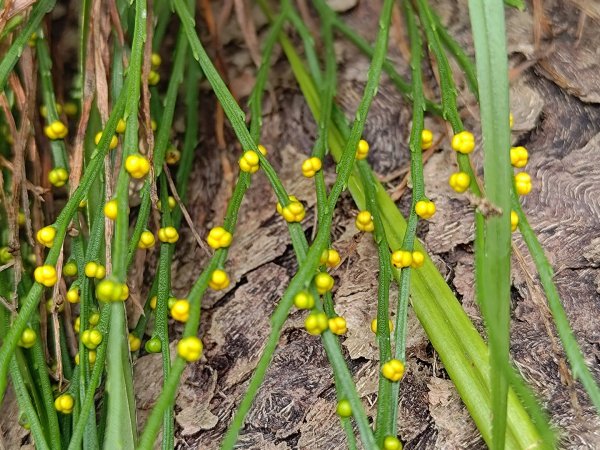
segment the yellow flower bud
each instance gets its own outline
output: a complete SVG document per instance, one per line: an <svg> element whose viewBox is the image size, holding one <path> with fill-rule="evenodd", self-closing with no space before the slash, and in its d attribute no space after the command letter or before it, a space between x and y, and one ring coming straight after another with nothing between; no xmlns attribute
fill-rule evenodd
<svg viewBox="0 0 600 450"><path fill-rule="evenodd" d="M518 168L522 168L526 166L528 162L528 158L529 154L526 148L522 146L512 147L510 150L510 157L511 163L514 167Z"/></svg>
<svg viewBox="0 0 600 450"><path fill-rule="evenodd" d="M112 220L116 220L118 213L118 203L116 199L113 199L105 203L104 208L104 213L106 217Z"/></svg>
<svg viewBox="0 0 600 450"><path fill-rule="evenodd" d="M313 296L307 291L301 291L295 295L294 300L294 305L299 309L312 309L315 305L315 301Z"/></svg>
<svg viewBox="0 0 600 450"><path fill-rule="evenodd" d="M334 285L334 279L328 273L324 272L319 272L314 278L314 282L318 292L321 295L332 290Z"/></svg>
<svg viewBox="0 0 600 450"><path fill-rule="evenodd" d="M451 142L451 147L456 151L463 154L469 154L474 150L475 146L475 140L474 136L471 132L467 131L463 131L454 135Z"/></svg>
<svg viewBox="0 0 600 450"><path fill-rule="evenodd" d="M216 269L211 275L209 282L209 286L214 290L220 290L224 289L228 287L230 282L229 278L226 272L221 269Z"/></svg>
<svg viewBox="0 0 600 450"><path fill-rule="evenodd" d="M51 287L55 285L58 279L55 267L51 265L43 265L36 268L34 272L34 277L37 282L47 287Z"/></svg>
<svg viewBox="0 0 600 450"><path fill-rule="evenodd" d="M74 404L74 397L70 394L66 393L59 396L55 399L54 405L56 410L64 414L71 414L73 410Z"/></svg>
<svg viewBox="0 0 600 450"><path fill-rule="evenodd" d="M422 150L426 150L430 148L433 144L433 140L434 136L431 130L427 129L423 129L421 135L421 146Z"/></svg>
<svg viewBox="0 0 600 450"><path fill-rule="evenodd" d="M118 144L118 139L116 135L113 135L110 141L109 145L109 149L112 150L116 148ZM102 132L98 132L95 136L95 144L98 146L102 137L103 133Z"/></svg>
<svg viewBox="0 0 600 450"><path fill-rule="evenodd" d="M355 224L358 230L366 232L370 232L374 231L374 225L373 218L370 212L366 210L362 210L356 217Z"/></svg>
<svg viewBox="0 0 600 450"><path fill-rule="evenodd" d="M190 305L188 299L178 299L170 309L170 313L174 320L184 323L188 321L190 314Z"/></svg>
<svg viewBox="0 0 600 450"><path fill-rule="evenodd" d="M193 362L199 360L201 356L203 348L202 342L195 336L188 336L190 337L185 337L180 340L177 345L177 349L178 355L184 359L188 362Z"/></svg>
<svg viewBox="0 0 600 450"><path fill-rule="evenodd" d="M419 200L415 205L415 211L417 215L423 219L429 219L435 214L436 210L435 204L429 200Z"/></svg>
<svg viewBox="0 0 600 450"><path fill-rule="evenodd" d="M51 170L48 174L48 180L53 186L57 187L61 187L65 185L68 180L69 175L66 169L61 167Z"/></svg>
<svg viewBox="0 0 600 450"><path fill-rule="evenodd" d="M232 241L232 234L224 228L220 226L218 226L211 229L206 239L209 246L214 249L225 248L229 247Z"/></svg>
<svg viewBox="0 0 600 450"><path fill-rule="evenodd" d="M305 322L305 328L308 333L312 335L319 335L328 329L329 324L328 323L327 315L325 313L318 311L313 311L306 317Z"/></svg>
<svg viewBox="0 0 600 450"><path fill-rule="evenodd" d="M152 232L146 230L141 233L140 238L138 242L138 248L143 249L148 249L154 247L155 243L155 238Z"/></svg>
<svg viewBox="0 0 600 450"><path fill-rule="evenodd" d="M339 317L330 318L328 321L328 326L331 332L337 335L342 335L346 333L347 331L347 325L346 320L342 317L337 316Z"/></svg>
<svg viewBox="0 0 600 450"><path fill-rule="evenodd" d="M471 180L470 176L466 172L457 172L452 174L449 179L449 184L453 190L459 193L463 193L469 188Z"/></svg>
<svg viewBox="0 0 600 450"><path fill-rule="evenodd" d="M179 234L175 228L171 226L166 226L168 227L160 228L158 232L158 237L161 242L172 243L173 243L177 242L179 238Z"/></svg>
<svg viewBox="0 0 600 450"><path fill-rule="evenodd" d="M53 226L47 226L40 229L36 234L36 238L38 242L46 247L50 248L53 246L54 240L56 236L56 228Z"/></svg>
<svg viewBox="0 0 600 450"><path fill-rule="evenodd" d="M367 158L369 151L369 145L367 141L363 139L361 139L358 143L355 156L357 160L362 160Z"/></svg>
<svg viewBox="0 0 600 450"><path fill-rule="evenodd" d="M526 195L530 193L532 189L531 176L526 172L519 172L514 176L516 190L519 195Z"/></svg>
<svg viewBox="0 0 600 450"><path fill-rule="evenodd" d="M385 363L382 367L381 371L384 377L388 379L393 382L399 381L402 377L404 373L405 368L404 364L400 361L396 359L392 359Z"/></svg>
<svg viewBox="0 0 600 450"><path fill-rule="evenodd" d="M322 169L322 164L321 160L317 157L312 157L305 160L302 164L302 172L305 177L310 178L314 177L317 172Z"/></svg>
<svg viewBox="0 0 600 450"><path fill-rule="evenodd" d="M127 157L125 164L125 170L129 173L131 177L138 179L143 178L150 170L150 163L147 158L139 154L135 154Z"/></svg>
<svg viewBox="0 0 600 450"><path fill-rule="evenodd" d="M259 165L260 161L258 156L256 152L252 150L247 150L239 160L239 165L240 169L244 172L251 173L256 173L259 169Z"/></svg>

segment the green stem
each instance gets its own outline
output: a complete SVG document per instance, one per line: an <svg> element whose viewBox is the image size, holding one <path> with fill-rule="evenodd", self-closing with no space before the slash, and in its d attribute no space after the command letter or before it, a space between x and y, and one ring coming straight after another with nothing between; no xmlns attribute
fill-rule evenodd
<svg viewBox="0 0 600 450"><path fill-rule="evenodd" d="M373 176L366 162L362 161L357 163L365 194L367 209L372 215L375 228L373 237L378 251L379 270L377 312L377 337L379 348L379 369L391 359L392 349L391 351L389 320L389 295L391 272L391 268L389 248L375 195L375 186ZM383 448L384 438L392 434L393 427L392 423L394 398L392 396L392 385L397 383L393 383L379 373L377 415L375 433L378 445Z"/></svg>
<svg viewBox="0 0 600 450"><path fill-rule="evenodd" d="M517 195L513 193L512 198L512 208L519 217L519 229L532 257L538 271L540 281L545 292L558 334L570 364L573 377L580 380L596 409L600 414L600 389L584 358L580 347L569 324L568 318L559 296L554 280L554 271L535 233L529 224L519 202Z"/></svg>
<svg viewBox="0 0 600 450"><path fill-rule="evenodd" d="M13 69L21 55L31 36L39 27L41 22L45 15L51 11L54 7L56 0L41 0L36 3L32 9L27 23L15 38L12 44L0 62L0 92L4 91L9 74Z"/></svg>
<svg viewBox="0 0 600 450"><path fill-rule="evenodd" d="M110 138L114 132L118 119L122 113L126 98L122 95L113 109L105 128L106 132L102 137L92 158L78 186L59 215L55 223L55 227L57 231L53 246L48 253L45 264L55 265L59 255L64 241L67 229L72 218L78 209L79 204L102 169L103 160L108 148ZM37 308L43 288L39 283L35 283L28 292L25 298L17 316L11 325L0 349L0 401L2 400L7 384L8 361L12 356L17 343L31 316Z"/></svg>
<svg viewBox="0 0 600 450"><path fill-rule="evenodd" d="M12 382L20 409L25 412L31 431L35 445L37 450L51 450L46 440L40 420L32 403L24 383L15 357L13 357L10 363L10 371Z"/></svg>

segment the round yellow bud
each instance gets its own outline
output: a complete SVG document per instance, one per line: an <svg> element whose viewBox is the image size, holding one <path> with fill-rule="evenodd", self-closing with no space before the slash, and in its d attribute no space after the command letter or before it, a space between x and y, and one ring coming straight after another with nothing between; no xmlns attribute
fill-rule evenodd
<svg viewBox="0 0 600 450"><path fill-rule="evenodd" d="M471 132L467 131L463 131L454 135L451 142L451 147L456 151L463 154L469 154L474 150L475 146L475 140L474 136Z"/></svg>
<svg viewBox="0 0 600 450"><path fill-rule="evenodd" d="M141 339L133 334L131 332L128 336L128 340L130 352L135 352L139 350L141 346Z"/></svg>
<svg viewBox="0 0 600 450"><path fill-rule="evenodd" d="M471 180L470 176L466 172L457 172L452 174L449 179L449 184L453 190L459 193L463 193L469 188Z"/></svg>
<svg viewBox="0 0 600 450"><path fill-rule="evenodd" d="M118 212L118 203L116 199L113 199L105 203L104 208L104 213L107 218L112 220L116 220Z"/></svg>
<svg viewBox="0 0 600 450"><path fill-rule="evenodd" d="M369 151L369 145L367 141L363 139L361 139L358 143L356 151L356 159L361 160L366 159L368 155Z"/></svg>
<svg viewBox="0 0 600 450"><path fill-rule="evenodd" d="M36 234L36 238L38 242L46 247L50 248L53 246L54 240L56 236L56 228L53 226L47 226L40 229Z"/></svg>
<svg viewBox="0 0 600 450"><path fill-rule="evenodd" d="M71 414L73 410L74 404L74 397L70 394L66 393L59 396L55 399L54 405L56 410L64 414Z"/></svg>
<svg viewBox="0 0 600 450"><path fill-rule="evenodd" d="M259 170L259 166L260 160L256 152L252 150L247 150L249 151L244 152L243 156L240 158L239 163L240 170L244 172L250 173L254 173Z"/></svg>
<svg viewBox="0 0 600 450"><path fill-rule="evenodd" d="M67 291L66 296L67 301L72 304L76 304L79 303L80 299L79 289L77 287L73 287Z"/></svg>
<svg viewBox="0 0 600 450"><path fill-rule="evenodd" d="M317 172L322 169L322 164L321 160L317 157L312 157L305 160L302 164L302 172L304 177L310 178L314 177Z"/></svg>
<svg viewBox="0 0 600 450"><path fill-rule="evenodd" d="M411 267L414 268L419 268L423 266L425 259L425 257L423 253L419 251L413 251L412 254L412 258Z"/></svg>
<svg viewBox="0 0 600 450"><path fill-rule="evenodd" d="M51 287L55 285L58 279L55 267L51 265L44 265L37 267L34 271L34 277L37 282L47 287Z"/></svg>
<svg viewBox="0 0 600 450"><path fill-rule="evenodd" d="M332 290L334 285L334 280L332 276L325 272L319 272L314 278L314 282L317 290L320 295L324 294Z"/></svg>
<svg viewBox="0 0 600 450"><path fill-rule="evenodd" d="M346 333L347 331L347 325L346 320L342 317L337 316L339 317L330 318L328 321L328 326L331 332L337 335L342 335Z"/></svg>
<svg viewBox="0 0 600 450"><path fill-rule="evenodd" d="M74 261L68 261L63 267L63 275L72 277L76 276L78 272L77 265Z"/></svg>
<svg viewBox="0 0 600 450"><path fill-rule="evenodd" d="M216 226L210 230L206 240L209 246L214 249L225 248L229 247L232 241L232 234L224 228L220 226Z"/></svg>
<svg viewBox="0 0 600 450"><path fill-rule="evenodd" d="M519 218L518 214L514 211L511 211L511 231L513 232L517 230L519 222Z"/></svg>
<svg viewBox="0 0 600 450"><path fill-rule="evenodd" d="M118 139L116 135L113 135L110 141L109 145L109 149L112 150L116 148L118 144ZM103 132L98 132L95 136L95 144L98 146L102 137Z"/></svg>
<svg viewBox="0 0 600 450"><path fill-rule="evenodd" d="M327 316L325 313L318 311L313 311L306 317L305 322L305 328L308 333L312 335L319 335L328 329L328 321Z"/></svg>
<svg viewBox="0 0 600 450"><path fill-rule="evenodd" d="M83 331L81 335L81 340L85 347L91 350L95 349L99 346L103 339L102 333L96 329L88 329Z"/></svg>
<svg viewBox="0 0 600 450"><path fill-rule="evenodd" d="M415 211L417 215L423 219L429 219L435 214L436 210L435 204L429 200L419 200L415 205Z"/></svg>
<svg viewBox="0 0 600 450"><path fill-rule="evenodd" d="M528 152L526 148L522 146L512 147L510 150L510 157L511 163L514 167L518 168L522 168L526 166L528 162Z"/></svg>
<svg viewBox="0 0 600 450"><path fill-rule="evenodd" d="M143 249L148 249L154 247L155 243L155 238L153 233L147 230L146 230L141 233L140 238L138 242L138 248Z"/></svg>
<svg viewBox="0 0 600 450"><path fill-rule="evenodd" d="M143 178L150 170L150 163L147 158L139 154L135 154L127 157L125 164L125 170L129 173L131 177L138 179Z"/></svg>
<svg viewBox="0 0 600 450"><path fill-rule="evenodd" d="M431 130L427 129L423 129L421 135L421 146L422 150L426 150L430 148L433 144L433 140L434 136Z"/></svg>
<svg viewBox="0 0 600 450"><path fill-rule="evenodd" d="M151 64L153 68L157 68L161 65L162 61L162 60L159 54L155 53L152 53L151 56Z"/></svg>
<svg viewBox="0 0 600 450"><path fill-rule="evenodd" d="M532 189L531 176L526 172L519 172L514 176L516 190L519 195L526 195L530 193Z"/></svg>
<svg viewBox="0 0 600 450"><path fill-rule="evenodd" d="M160 228L158 232L158 237L161 242L169 243L173 243L177 242L179 238L179 234L175 228L171 226L166 226L168 227Z"/></svg>
<svg viewBox="0 0 600 450"><path fill-rule="evenodd" d="M295 295L294 300L294 305L299 309L310 309L314 308L315 304L314 297L307 291L301 291Z"/></svg>
<svg viewBox="0 0 600 450"><path fill-rule="evenodd" d="M69 175L66 169L61 167L51 170L48 174L48 180L53 186L57 187L61 187L65 185L68 181Z"/></svg>
<svg viewBox="0 0 600 450"><path fill-rule="evenodd" d="M32 348L35 343L37 339L37 334L32 328L28 327L24 329L18 342L18 346L25 348Z"/></svg>
<svg viewBox="0 0 600 450"><path fill-rule="evenodd" d="M388 379L393 382L399 381L402 377L404 373L405 366L402 362L396 359L391 359L383 365L381 371L384 377Z"/></svg>
<svg viewBox="0 0 600 450"><path fill-rule="evenodd" d="M125 132L126 128L126 124L125 120L121 119L119 119L116 126L116 132L120 134L122 134Z"/></svg>
<svg viewBox="0 0 600 450"><path fill-rule="evenodd" d="M56 140L63 139L67 136L68 132L68 127L60 121L58 120L53 122L46 126L44 130L47 137L52 140Z"/></svg>
<svg viewBox="0 0 600 450"><path fill-rule="evenodd" d="M386 436L384 440L384 443L383 450L402 450L403 447L401 443L397 437L393 436Z"/></svg>
<svg viewBox="0 0 600 450"><path fill-rule="evenodd" d="M370 232L374 231L374 225L373 218L370 212L366 210L362 210L356 217L355 224L358 230L366 232Z"/></svg>
<svg viewBox="0 0 600 450"><path fill-rule="evenodd" d="M190 305L188 299L178 299L173 305L170 309L170 313L174 320L184 323L188 321L190 314Z"/></svg>
<svg viewBox="0 0 600 450"><path fill-rule="evenodd" d="M153 70L150 70L148 77L148 85L152 86L156 86L160 81L160 74L157 72Z"/></svg>
<svg viewBox="0 0 600 450"><path fill-rule="evenodd" d="M412 262L412 253L409 251L401 250L397 250L392 253L391 257L391 261L393 265L397 268L405 268L411 266Z"/></svg>
<svg viewBox="0 0 600 450"><path fill-rule="evenodd" d="M377 333L377 328L378 322L376 318L371 321L370 329L371 328L372 333ZM389 319L388 322L389 331L392 332L393 330L393 323L391 319Z"/></svg>
<svg viewBox="0 0 600 450"><path fill-rule="evenodd" d="M203 348L202 342L195 336L188 336L190 337L185 337L180 340L177 345L177 349L178 355L188 362L193 362L199 360L201 356Z"/></svg>
<svg viewBox="0 0 600 450"><path fill-rule="evenodd" d="M221 269L216 269L211 275L209 282L209 286L214 290L220 290L224 289L228 287L230 282L229 278L226 272Z"/></svg>

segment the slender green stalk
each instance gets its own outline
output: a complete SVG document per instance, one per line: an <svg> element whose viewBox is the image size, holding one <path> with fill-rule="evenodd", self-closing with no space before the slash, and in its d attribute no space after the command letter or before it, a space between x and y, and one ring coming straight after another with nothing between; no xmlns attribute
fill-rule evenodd
<svg viewBox="0 0 600 450"><path fill-rule="evenodd" d="M416 26L413 10L409 3L405 1L403 6L411 48L412 97L413 101L413 114L409 145L411 164L412 198L411 207L406 230L402 244L402 250L413 252L418 222L418 217L415 211L415 206L418 201L425 198L425 192L423 174L423 165L421 144L422 140L422 132L424 128L424 118L425 100L423 92L422 70L421 66L422 60L422 42ZM402 268L400 273L399 292L396 319L395 346L394 357L405 363L406 357L406 344L407 320L411 273L411 267ZM392 389L392 401L391 428L395 435L397 427L398 402L400 385L396 383Z"/></svg>
<svg viewBox="0 0 600 450"><path fill-rule="evenodd" d="M48 125L60 119L57 111L51 70L52 68L52 63L46 39L40 37L36 41L36 46L39 63L39 67L41 86L41 90L44 101L44 105L46 109L46 117ZM55 168L63 168L68 170L69 166L64 140L61 139L57 140L50 140L50 145L52 153Z"/></svg>
<svg viewBox="0 0 600 450"><path fill-rule="evenodd" d="M95 392L100 382L101 377L106 359L108 339L104 339L96 350L96 359L87 389L81 401L80 414L74 424L74 428L68 450L74 450L79 449L88 423L92 422L91 418L95 417L93 412ZM111 323L110 322L111 310L109 306L102 307L100 320L98 326L98 330L105 336L109 335ZM83 363L83 357L80 357L80 363Z"/></svg>
<svg viewBox="0 0 600 450"><path fill-rule="evenodd" d="M334 15L334 26L354 45L364 54L372 59L373 53L373 49L367 41L359 35L340 18L336 15ZM407 99L412 101L411 84L407 83L396 70L392 62L388 59L386 59L383 65L383 69L401 94ZM434 112L437 114L441 114L442 110L439 104L427 100L425 101L427 110Z"/></svg>
<svg viewBox="0 0 600 450"><path fill-rule="evenodd" d="M491 437L489 419L491 414L488 390L485 380L489 373L487 350L485 344L448 286L429 258L426 258L424 266L415 271L411 288L414 309L416 314L441 358L481 433L486 441ZM525 448L541 441L538 432L512 391L509 395L509 427L516 432L510 436L509 443ZM401 245L406 226L404 219L380 183L377 183L377 200L382 212L386 234L392 247L397 247ZM319 118L319 99L310 76L306 73L304 65L291 45L284 45L284 49L299 84L315 117ZM344 141L341 132L336 128L341 126L337 120L335 129L331 130L329 142L332 154L336 159L341 158ZM365 208L364 189L354 173L349 179L348 186L359 208ZM423 248L417 243L417 250L424 252ZM392 271L396 277L398 271Z"/></svg>
<svg viewBox="0 0 600 450"><path fill-rule="evenodd" d="M129 230L129 175L125 169L125 159L138 150L138 113L142 78L141 74L142 56L146 34L147 13L145 0L136 0L135 5L135 15L132 48L127 72L128 82L125 90L127 97L124 115L126 126L120 171L117 179L116 198L118 213L115 222L115 231L112 247L113 276L116 282L126 283ZM133 393L132 368L127 337L127 328L124 303L120 302L111 303L111 324L108 337L107 360L107 421L103 445L108 448L133 448L136 439L135 403Z"/></svg>
<svg viewBox="0 0 600 450"><path fill-rule="evenodd" d="M173 244L163 242L160 246L160 251L158 271L158 279L157 304L155 314L155 321L154 334L161 342L161 349L163 369L163 388L169 376L171 363L169 345L168 318L168 300L170 296L171 286L171 267L173 248ZM172 407L164 411L163 422L163 431L162 446L163 450L167 450L174 447L174 434L173 411ZM167 180L163 173L160 178L161 200L163 206L163 212L161 218L161 227L173 226L168 204Z"/></svg>
<svg viewBox="0 0 600 450"><path fill-rule="evenodd" d="M249 386L248 390L239 407L222 445L224 449L233 448L246 414L263 379L270 360L271 355L276 346L283 323L291 307L294 295L298 292L317 268L321 253L326 247L329 240L329 232L332 217L336 202L345 186L353 166L356 147L361 136L369 107L375 95L387 46L391 13L393 2L386 0L382 9L380 24L375 53L372 62L364 95L359 105L355 121L338 167L338 176L328 199L328 209L319 228L317 235L308 252L307 257L290 283L271 319L272 331L264 351ZM363 441L366 445L371 442L375 447L370 430L362 429L359 421L359 427ZM360 403L356 404L355 399L349 398L353 410L362 410ZM210 81L210 75L205 72ZM286 43L282 41L284 48Z"/></svg>
<svg viewBox="0 0 600 450"><path fill-rule="evenodd" d="M14 355L10 363L10 371L12 382L18 402L19 406L25 413L28 421L35 445L37 450L51 450L44 434L43 428L35 408L32 403L24 383Z"/></svg>
<svg viewBox="0 0 600 450"><path fill-rule="evenodd" d="M378 251L379 270L377 312L377 337L379 348L379 362L380 370L391 358L392 353L390 339L389 316L389 294L391 274L391 268L389 248L375 195L375 186L373 175L365 161L361 161L357 163L365 194L367 209L372 215L375 228L373 237ZM392 382L380 374L379 376L378 391L377 414L375 433L378 445L383 448L383 442L386 436L391 435L393 430L392 420L393 414L393 404L398 402L392 397Z"/></svg>
<svg viewBox="0 0 600 450"><path fill-rule="evenodd" d="M101 170L104 156L108 150L110 138L114 132L118 119L122 114L126 98L122 95L113 109L105 128L106 134L103 135L83 176L78 187L73 193L55 222L56 234L53 247L49 251L45 263L52 265L56 264L66 233L68 226L80 203ZM0 349L0 401L2 400L7 384L8 362L29 319L37 308L43 288L41 284L35 283L28 292L19 311L18 315L12 323Z"/></svg>
<svg viewBox="0 0 600 450"><path fill-rule="evenodd" d="M192 56L188 53L188 61L187 74L185 77L185 98L184 96L186 111L186 132L184 138L183 148L181 154L181 158L176 178L177 189L181 198L182 202L186 203L187 196L189 175L191 171L194 154L198 139L198 95L199 91L197 87L201 75L201 71L199 66L193 62ZM181 219L181 210L179 209L174 212L174 222L178 225Z"/></svg>
<svg viewBox="0 0 600 450"><path fill-rule="evenodd" d="M596 409L600 414L600 389L584 358L580 347L571 328L554 281L554 271L535 233L529 224L518 199L517 195L513 193L512 198L512 208L519 217L519 229L537 268L541 283L547 297L550 310L552 314L557 331L570 364L573 377L580 380Z"/></svg>
<svg viewBox="0 0 600 450"><path fill-rule="evenodd" d="M43 17L53 9L57 0L40 0L33 7L27 23L15 38L12 44L0 62L0 92L4 91L9 74L13 69L21 55L31 36L39 27Z"/></svg>
<svg viewBox="0 0 600 450"><path fill-rule="evenodd" d="M441 22L439 16L432 11L432 16L435 28L443 44L446 48L453 56L456 61L465 74L468 87L478 99L478 86L475 68L469 57L455 39L450 35L448 31Z"/></svg>
<svg viewBox="0 0 600 450"><path fill-rule="evenodd" d="M48 375L46 364L41 342L38 338L31 349L33 364L33 369L37 372L37 377L38 386L41 392L46 421L48 431L50 449L57 450L61 449L60 440L60 434L57 415L54 405L54 401L52 389ZM39 328L36 323L36 331L39 336ZM43 411L37 411L41 414Z"/></svg>

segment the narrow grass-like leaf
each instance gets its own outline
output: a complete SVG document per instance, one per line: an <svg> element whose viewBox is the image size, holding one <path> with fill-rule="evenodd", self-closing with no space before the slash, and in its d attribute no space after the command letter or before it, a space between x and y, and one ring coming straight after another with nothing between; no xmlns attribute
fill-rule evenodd
<svg viewBox="0 0 600 450"><path fill-rule="evenodd" d="M484 153L484 177L486 196L502 213L485 216L483 246L476 240L476 293L487 325L490 354L492 409L493 413L491 448L500 450L505 448L508 384L507 375L509 360L510 338L510 289L511 227L510 222L512 178L512 169L509 156L510 142L508 86L508 63L506 53L506 40L504 16L504 3L500 0L469 0L469 9L475 47Z"/></svg>

